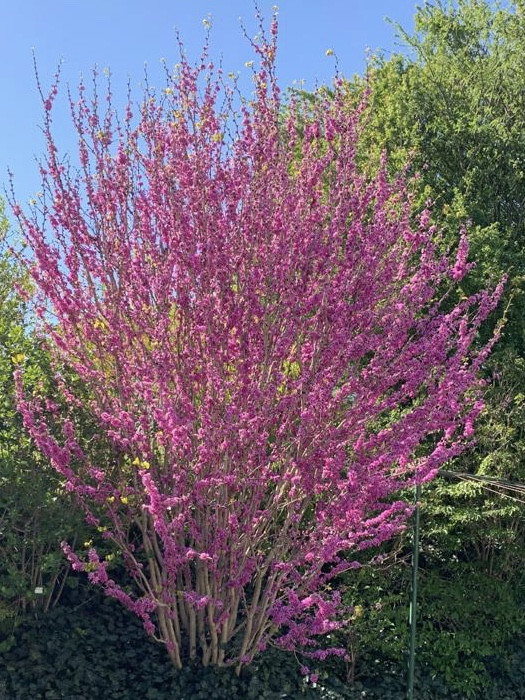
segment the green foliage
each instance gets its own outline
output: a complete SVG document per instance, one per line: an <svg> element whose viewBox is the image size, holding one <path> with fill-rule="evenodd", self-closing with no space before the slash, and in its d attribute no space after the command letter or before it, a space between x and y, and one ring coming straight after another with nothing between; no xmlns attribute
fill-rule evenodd
<svg viewBox="0 0 525 700"><path fill-rule="evenodd" d="M372 89L368 125L365 137L377 154L385 148L394 160L391 166L397 170L411 156L413 168L419 170L421 178L420 193L432 196L440 218L452 226L468 216L478 226L485 228L496 224L503 237L500 254L494 262L509 261L514 236L523 226L525 214L517 196L525 178L523 124L525 70L522 59L525 45L524 30L525 16L517 7L505 9L484 0L459 0L459 3L432 2L418 8L415 21L416 33L413 37L397 27L409 50L409 58L397 54L388 61L378 56L371 64ZM488 240L489 249L496 248Z"/></svg>
<svg viewBox="0 0 525 700"><path fill-rule="evenodd" d="M460 225L469 220L472 255L477 265L466 292L509 274L507 302L512 301L504 336L495 353L493 363L505 368L505 374L522 384L523 376L518 368L516 376L509 352L523 358L525 337L522 319L524 308L525 250L522 243L525 230L525 212L520 194L525 184L525 18L522 2L510 2L508 9L485 0L460 0L456 4L441 2L427 3L416 12L416 34L412 36L398 28L410 52L409 58L398 55L387 61L379 57L372 63L370 108L363 146L363 153L388 151L392 169L397 170L410 158L412 170L419 174L415 189L415 207L420 209L429 198L433 202L432 215L450 245L455 243Z"/></svg>
<svg viewBox="0 0 525 700"><path fill-rule="evenodd" d="M450 687L460 691L464 698L480 697L491 684L490 663L497 657L504 662L501 652L524 626L524 611L520 609L512 586L503 582L497 585L481 572L472 567L459 564L446 575L435 569L423 573L419 601L420 621L418 655L419 662L440 675Z"/></svg>
<svg viewBox="0 0 525 700"><path fill-rule="evenodd" d="M46 354L32 332L24 303L17 291L17 286L24 286L26 282L20 270L6 250L0 249L0 636L0 649L10 643L10 634L19 611L29 609L44 611L55 604L66 581L69 567L60 549L60 541L66 537L72 537L79 531L81 519L71 506L56 474L35 450L25 432L15 406L13 372L16 366L24 365L26 385L30 388L49 384L51 373ZM7 227L0 210L1 227L0 243L4 243Z"/></svg>
<svg viewBox="0 0 525 700"><path fill-rule="evenodd" d="M523 544L517 534L522 526L519 506L504 498L489 500L478 483L440 480L425 488L422 512L422 578L420 598L421 639L424 643L418 655L422 662L442 675L452 687L459 689L465 697L475 697L490 685L490 667L496 661L505 667L507 646L525 630L525 577L523 573Z"/></svg>
<svg viewBox="0 0 525 700"><path fill-rule="evenodd" d="M416 33L411 36L398 27L410 55L395 55L388 60L380 56L373 59L369 73L371 89L367 119L362 141L363 164L386 150L392 171L397 172L409 159L412 171L419 173L415 188L415 210L420 209L429 198L433 203L433 218L445 235L449 244L456 240L460 225L469 220L473 259L477 262L471 286L480 286L510 273L507 298L513 300L503 344L498 351L511 347L523 357L525 335L522 324L525 253L522 243L525 226L525 212L520 194L525 186L525 16L522 2L510 2L508 8L483 0L460 0L456 3L440 2L427 3L416 12ZM349 97L355 101L361 93L364 83L358 79L348 86Z"/></svg>
<svg viewBox="0 0 525 700"><path fill-rule="evenodd" d="M428 697L449 697L484 698L492 689L496 672L502 677L511 673L508 656L516 640L525 628L525 610L522 604L523 591L516 583L490 577L476 565L453 558L446 562L439 559L430 537L425 537L422 544L418 594L418 624L416 658L421 688L432 688L436 694ZM355 608L349 628L339 634L348 651L350 659L346 669L348 681L376 687L379 678L388 675L390 686L397 677L400 687L404 687L408 645L408 606L410 586L410 570L407 557L400 548L387 567L365 566L346 582L345 601Z"/></svg>

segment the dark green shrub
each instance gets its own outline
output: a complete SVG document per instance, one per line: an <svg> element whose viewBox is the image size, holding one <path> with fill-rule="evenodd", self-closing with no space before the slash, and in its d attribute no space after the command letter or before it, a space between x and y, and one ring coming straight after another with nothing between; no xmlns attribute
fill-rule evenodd
<svg viewBox="0 0 525 700"><path fill-rule="evenodd" d="M271 650L263 654L237 678L231 669L218 670L186 667L182 672L174 670L163 648L147 638L138 619L119 605L92 589L72 587L65 591L62 602L42 619L28 618L15 630L12 648L0 652L0 699L5 700L88 700L98 697L105 700L134 700L141 698L156 700L222 700L268 700L285 698L331 700L403 700L406 696L406 669L404 659L397 663L368 649L362 656L363 673L352 686L345 683L343 666L332 659L314 669L319 676L317 684L307 684L299 671L299 661L291 654ZM477 700L521 700L525 681L525 637L518 637L501 649L501 658L492 657L486 666L492 680L482 691L470 696ZM444 678L418 663L416 694L417 700L464 700L467 696L461 692L451 690Z"/></svg>
<svg viewBox="0 0 525 700"><path fill-rule="evenodd" d="M243 699L276 698L344 698L345 686L335 678L332 688L308 687L299 670L299 664L293 655L275 651L265 654L237 679L232 669L199 669L188 667L181 671L173 669L163 648L147 638L138 619L116 603L94 591L86 599L86 591L79 594L72 590L67 593L68 605L60 605L48 613L45 620L28 620L14 632L15 644L7 651L0 653L0 698L2 687L8 700L46 699L89 700L96 696L109 700L134 700L139 697L154 700L195 700L213 698Z"/></svg>

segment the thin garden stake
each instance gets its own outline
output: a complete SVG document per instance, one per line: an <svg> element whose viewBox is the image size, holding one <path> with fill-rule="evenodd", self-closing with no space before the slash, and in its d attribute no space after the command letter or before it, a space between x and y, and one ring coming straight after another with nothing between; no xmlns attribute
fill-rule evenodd
<svg viewBox="0 0 525 700"><path fill-rule="evenodd" d="M408 700L413 700L415 660L416 632L417 618L417 586L419 551L419 525L420 511L419 504L421 492L421 485L417 483L415 491L415 508L413 518L413 540L411 597L409 615L410 636L408 666L408 683L407 696Z"/></svg>

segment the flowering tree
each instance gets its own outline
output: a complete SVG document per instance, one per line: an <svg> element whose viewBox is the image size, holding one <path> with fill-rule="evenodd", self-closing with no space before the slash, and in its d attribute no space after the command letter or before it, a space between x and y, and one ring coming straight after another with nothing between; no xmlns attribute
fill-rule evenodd
<svg viewBox="0 0 525 700"><path fill-rule="evenodd" d="M405 486L433 477L440 465L467 445L481 404L476 373L490 348L475 353L470 349L478 326L496 304L500 289L444 306L448 288L469 270L465 236L453 261L437 254L426 211L415 228L409 221L410 202L402 178L389 183L384 169L371 181L359 174L354 157L361 114L347 109L342 83L307 121L293 102L284 110L274 75L276 23L269 39L253 44L261 65L254 71L255 97L234 110L232 96L206 62L194 69L184 58L160 98L148 90L136 119L131 104L119 123L111 108L101 117L96 97L88 101L83 85L71 111L78 134L80 168L72 174L59 159L50 124L56 85L44 100L47 156L42 166L43 197L30 213L13 205L32 254L27 262L36 287L35 307L54 354L58 382L71 412L46 412L40 399L24 395L22 373L17 371L19 408L33 439L80 501L88 519L123 555L134 582L134 591L110 578L107 559L93 547L82 553L63 545L70 562L143 619L146 629L164 643L177 668L187 659L220 666L231 663L239 670L272 640L287 649L302 646L318 657L335 650L315 649L315 638L339 625L340 602L329 581L355 564L347 554L380 543L400 529L411 509L394 495ZM78 404L88 411L109 446L105 457L95 457L71 418ZM61 367L75 373L81 383L69 384Z"/></svg>

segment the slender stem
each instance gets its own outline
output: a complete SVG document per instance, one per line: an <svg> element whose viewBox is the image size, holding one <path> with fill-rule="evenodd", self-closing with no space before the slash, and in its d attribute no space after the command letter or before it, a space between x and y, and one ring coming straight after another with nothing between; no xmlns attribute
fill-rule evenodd
<svg viewBox="0 0 525 700"><path fill-rule="evenodd" d="M236 674L239 675L243 664L242 660L247 651L251 638L253 623L260 597L263 579L263 574L259 572L256 579L254 590L251 602L249 606L246 610L246 626L240 652L239 653L239 660L236 669Z"/></svg>
<svg viewBox="0 0 525 700"><path fill-rule="evenodd" d="M160 608L156 611L163 640L167 645L168 653L175 667L178 669L182 669L182 663L180 655L180 649L178 641L176 638L172 620L169 619L166 608Z"/></svg>

